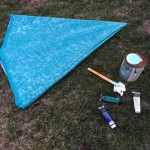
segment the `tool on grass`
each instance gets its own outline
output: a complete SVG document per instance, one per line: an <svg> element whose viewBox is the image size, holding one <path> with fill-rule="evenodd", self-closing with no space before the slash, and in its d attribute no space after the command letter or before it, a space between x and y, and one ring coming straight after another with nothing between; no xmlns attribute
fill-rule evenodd
<svg viewBox="0 0 150 150"><path fill-rule="evenodd" d="M109 102L119 104L123 102L118 98L117 98L110 96L105 96L101 94L99 101L105 102Z"/></svg>
<svg viewBox="0 0 150 150"><path fill-rule="evenodd" d="M133 95L134 93L133 99L134 105L135 113L140 113L141 111L140 98L140 92L136 92L132 91Z"/></svg>
<svg viewBox="0 0 150 150"><path fill-rule="evenodd" d="M88 72L89 71L98 76L105 80L114 85L114 92L118 92L121 96L123 96L123 92L127 91L126 90L125 86L122 82L118 82L118 83L101 74L94 70L90 68L88 68Z"/></svg>
<svg viewBox="0 0 150 150"><path fill-rule="evenodd" d="M100 111L102 115L105 119L109 125L111 129L115 128L116 126L115 122L114 122L106 110L104 106L102 106L98 108Z"/></svg>

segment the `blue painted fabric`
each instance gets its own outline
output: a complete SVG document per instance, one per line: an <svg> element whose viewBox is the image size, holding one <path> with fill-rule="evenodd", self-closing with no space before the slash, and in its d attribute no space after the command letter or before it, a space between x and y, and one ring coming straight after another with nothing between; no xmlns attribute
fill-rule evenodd
<svg viewBox="0 0 150 150"><path fill-rule="evenodd" d="M16 106L23 109L27 107L46 91L62 78L101 45L126 25L126 23L120 22L115 22L99 21L91 20L69 19L62 18L40 17L34 16L16 15L12 14L14 15L10 15L10 22L8 26L7 30L2 46L0 50L0 56L1 64L7 76L15 98L15 102Z"/></svg>

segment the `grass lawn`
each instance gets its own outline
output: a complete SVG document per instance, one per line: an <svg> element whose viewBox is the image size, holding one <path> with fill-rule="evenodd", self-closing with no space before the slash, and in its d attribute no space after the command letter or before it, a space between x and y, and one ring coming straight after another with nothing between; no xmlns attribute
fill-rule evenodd
<svg viewBox="0 0 150 150"><path fill-rule="evenodd" d="M123 81L118 74L121 63L126 53L138 50L150 58L150 0L91 0L49 0L0 0L0 44L1 46L9 21L9 14L20 14L42 16L59 17L83 19L119 21L126 22L129 24L113 37L100 47L85 60L35 102L26 109L25 110L21 110L16 107L14 103L14 97L7 79L1 67L0 68L0 149L3 150L87 150L150 150L150 66L149 61L140 77L137 81L130 83L126 83L127 91L122 98L124 104L120 105L107 103L104 104L118 127L112 131L106 122L99 112L97 107L101 104L98 100L101 93L113 96L118 96L118 93L113 93L112 86L110 84L87 71L87 68L90 67L100 72L116 81ZM133 101L131 91L136 90L141 92L141 114L135 114L134 112Z"/></svg>

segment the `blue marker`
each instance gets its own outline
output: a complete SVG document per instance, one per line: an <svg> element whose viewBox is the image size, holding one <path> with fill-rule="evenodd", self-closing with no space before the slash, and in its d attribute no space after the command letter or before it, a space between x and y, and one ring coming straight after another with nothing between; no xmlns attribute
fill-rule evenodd
<svg viewBox="0 0 150 150"><path fill-rule="evenodd" d="M116 124L115 123L109 115L106 110L104 106L102 106L98 108L107 122L111 128L112 129L116 127Z"/></svg>
<svg viewBox="0 0 150 150"><path fill-rule="evenodd" d="M119 104L123 102L118 98L117 98L110 96L103 96L102 93L99 100L105 102L109 102Z"/></svg>

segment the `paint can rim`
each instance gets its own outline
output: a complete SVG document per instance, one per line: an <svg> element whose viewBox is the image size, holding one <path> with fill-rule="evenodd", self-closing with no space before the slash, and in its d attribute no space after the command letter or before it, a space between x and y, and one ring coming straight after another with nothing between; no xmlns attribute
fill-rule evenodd
<svg viewBox="0 0 150 150"><path fill-rule="evenodd" d="M146 56L141 53L142 52L136 51L132 51L128 53L125 55L125 60L129 66L133 67L134 68L140 68L146 65L147 61L148 61ZM128 62L127 60L127 56L130 54L133 54L131 53L136 54L139 56L140 56L140 57L142 60L140 63L136 64L135 65Z"/></svg>

